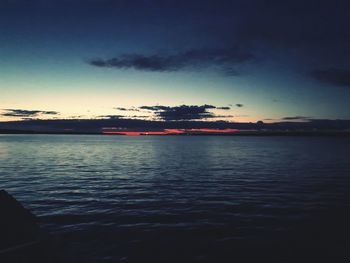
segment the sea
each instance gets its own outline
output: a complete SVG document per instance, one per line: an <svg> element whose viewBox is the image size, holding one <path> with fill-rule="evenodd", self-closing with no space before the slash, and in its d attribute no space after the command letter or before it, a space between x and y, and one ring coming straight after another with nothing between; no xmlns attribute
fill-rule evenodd
<svg viewBox="0 0 350 263"><path fill-rule="evenodd" d="M0 135L0 189L6 190L37 216L41 227L53 236L66 262L260 262L350 262L350 138L325 136L128 136L106 135Z"/></svg>

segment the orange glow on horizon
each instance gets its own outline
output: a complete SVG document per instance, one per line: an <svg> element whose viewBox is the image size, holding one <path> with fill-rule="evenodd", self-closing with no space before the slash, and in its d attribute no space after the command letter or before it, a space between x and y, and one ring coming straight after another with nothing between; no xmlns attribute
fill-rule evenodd
<svg viewBox="0 0 350 263"><path fill-rule="evenodd" d="M196 132L211 133L230 133L237 132L240 130L236 129L225 129L221 130L215 129L207 129L203 128L205 129L190 129L186 131Z"/></svg>
<svg viewBox="0 0 350 263"><path fill-rule="evenodd" d="M172 135L178 134L182 134L189 133L187 134L196 133L200 133L204 134L209 133L214 133L218 134L223 133L223 134L228 133L232 133L240 131L237 129L225 129L219 130L221 129L214 129L200 128L198 129L166 129L162 131L103 131L102 134L119 135L135 136L146 135L169 135L174 134Z"/></svg>

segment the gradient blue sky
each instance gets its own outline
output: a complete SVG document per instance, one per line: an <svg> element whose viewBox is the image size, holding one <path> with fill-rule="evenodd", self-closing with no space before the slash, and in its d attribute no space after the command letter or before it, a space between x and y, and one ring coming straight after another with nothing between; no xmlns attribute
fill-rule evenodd
<svg viewBox="0 0 350 263"><path fill-rule="evenodd" d="M58 115L36 115L40 118L94 118L102 115L135 114L117 111L115 107L139 107L145 105L201 105L230 106L230 110L212 110L219 115L234 115L224 120L235 121L279 120L285 117L302 116L318 119L350 119L350 56L349 52L350 36L347 27L350 22L348 17L349 5L346 1L310 1L306 4L300 1L248 1L131 1L89 0L85 1L2 0L0 4L0 115L10 109L57 111ZM152 56L166 60L173 56L177 56L175 68L163 66L160 70L131 61L123 61L123 66L108 63L112 59L126 60L129 54L142 57L152 64ZM239 54L250 54L251 60L220 62L221 57L211 57L210 51L225 57L227 52L239 50ZM188 51L200 51L201 55L192 60L185 57ZM22 119L8 114L0 116L0 121ZM103 66L95 66L90 62L97 59L106 62ZM239 103L244 107L235 107ZM142 115L150 113L136 113Z"/></svg>

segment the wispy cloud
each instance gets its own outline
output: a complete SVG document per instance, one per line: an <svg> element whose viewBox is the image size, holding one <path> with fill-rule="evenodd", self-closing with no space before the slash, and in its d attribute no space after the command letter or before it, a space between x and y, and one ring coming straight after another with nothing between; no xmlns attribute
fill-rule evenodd
<svg viewBox="0 0 350 263"><path fill-rule="evenodd" d="M287 116L289 117L284 117L280 120L284 120L288 121L290 120L297 121L308 121L313 119L311 117L303 116Z"/></svg>
<svg viewBox="0 0 350 263"><path fill-rule="evenodd" d="M33 110L14 109L4 109L2 110L6 112L1 114L0 114L1 116L12 117L35 117L39 115L57 115L60 113L56 111L51 111Z"/></svg>

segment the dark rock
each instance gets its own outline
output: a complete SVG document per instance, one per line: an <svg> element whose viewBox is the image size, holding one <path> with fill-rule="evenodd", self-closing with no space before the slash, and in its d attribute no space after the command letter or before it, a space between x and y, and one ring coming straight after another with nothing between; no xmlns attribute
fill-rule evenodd
<svg viewBox="0 0 350 263"><path fill-rule="evenodd" d="M43 262L58 262L55 250L54 250L50 241L49 235L42 230L37 223L37 219L30 211L26 209L13 197L4 190L0 190L0 263L7 263Z"/></svg>
<svg viewBox="0 0 350 263"><path fill-rule="evenodd" d="M15 246L21 245L29 242L33 242L39 240L41 231L39 227L36 222L36 218L30 211L26 209L14 198L5 191L1 189L0 194L0 231L1 235L0 242L0 249L3 250Z"/></svg>

